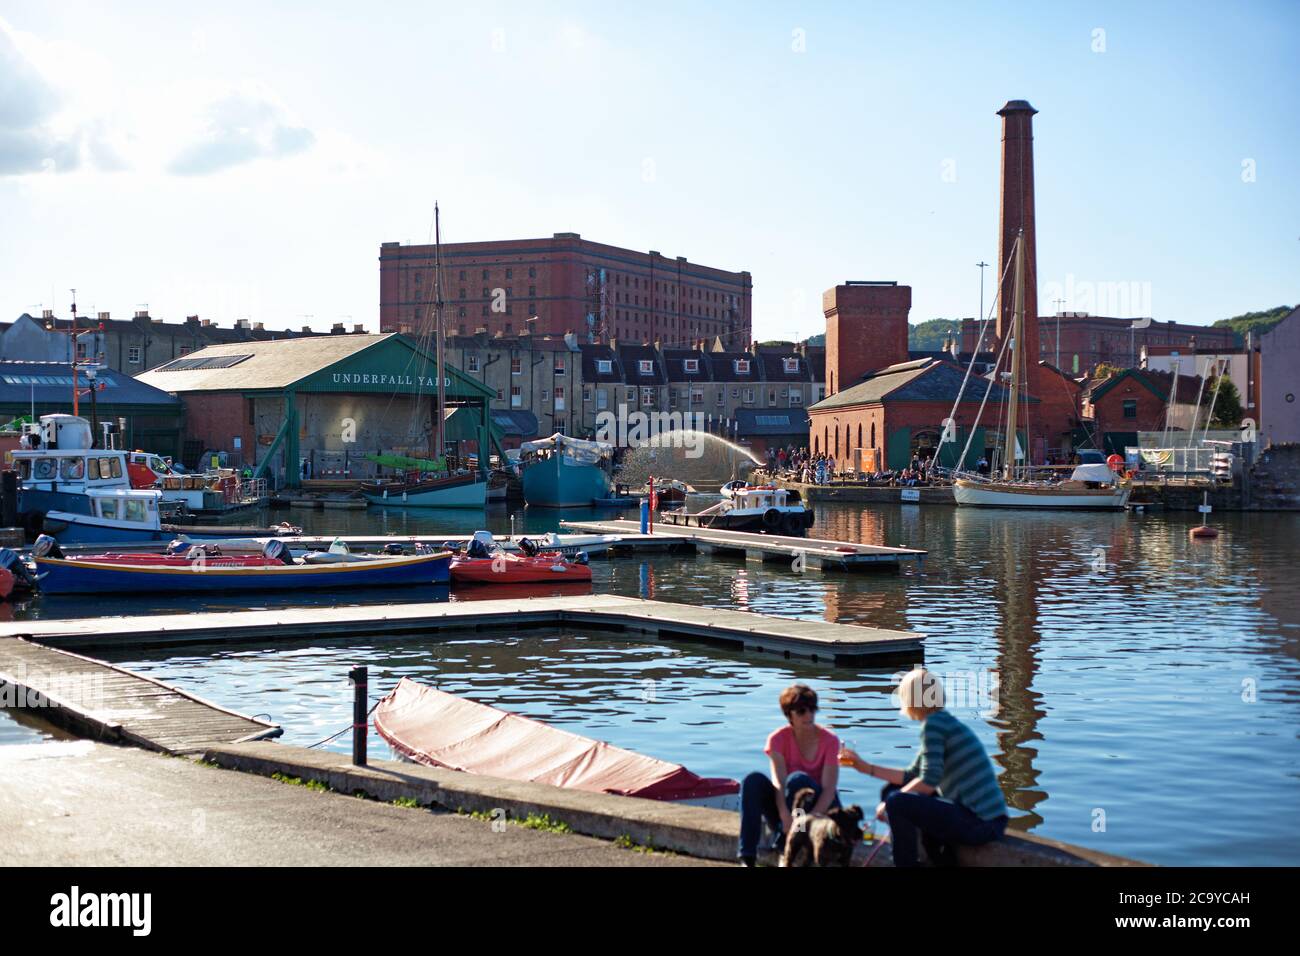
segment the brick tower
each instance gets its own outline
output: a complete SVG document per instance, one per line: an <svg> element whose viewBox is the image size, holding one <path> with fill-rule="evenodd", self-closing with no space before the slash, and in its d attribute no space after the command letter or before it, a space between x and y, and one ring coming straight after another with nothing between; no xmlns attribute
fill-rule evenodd
<svg viewBox="0 0 1300 956"><path fill-rule="evenodd" d="M908 360L908 319L911 301L911 288L894 282L850 281L824 292L823 306L826 322L826 392L828 396L851 387L865 374Z"/></svg>
<svg viewBox="0 0 1300 956"><path fill-rule="evenodd" d="M1003 276L996 327L997 341L1003 343L1012 326L1015 283L1013 249L1018 234L1023 230L1025 277L1025 323L1023 349L1028 389L1031 395L1040 395L1042 373L1039 367L1039 337L1037 308L1036 255L1032 118L1037 111L1025 100L1011 100L997 114L1003 118L1001 178L1001 202L998 276Z"/></svg>

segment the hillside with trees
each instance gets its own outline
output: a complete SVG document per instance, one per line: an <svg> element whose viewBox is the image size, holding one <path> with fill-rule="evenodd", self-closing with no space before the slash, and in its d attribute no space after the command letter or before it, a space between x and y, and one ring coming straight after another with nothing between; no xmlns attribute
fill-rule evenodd
<svg viewBox="0 0 1300 956"><path fill-rule="evenodd" d="M909 349L921 351L937 351L943 349L945 337L960 335L961 320L936 318L909 326Z"/></svg>
<svg viewBox="0 0 1300 956"><path fill-rule="evenodd" d="M1213 323L1213 327L1229 327L1244 338L1245 333L1249 331L1261 335L1269 331L1293 310L1293 306L1282 305L1268 310L1255 312L1248 312L1231 318L1218 320Z"/></svg>

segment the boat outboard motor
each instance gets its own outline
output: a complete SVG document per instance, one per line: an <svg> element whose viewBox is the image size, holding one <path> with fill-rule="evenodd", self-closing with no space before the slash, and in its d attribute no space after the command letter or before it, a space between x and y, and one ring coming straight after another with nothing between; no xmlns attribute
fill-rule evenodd
<svg viewBox="0 0 1300 956"><path fill-rule="evenodd" d="M285 564L292 564L292 557L288 548L284 541L277 538L274 538L267 541L263 549L263 555L273 560L277 560Z"/></svg>
<svg viewBox="0 0 1300 956"><path fill-rule="evenodd" d="M571 558L572 563L579 565L585 565L589 564L589 556L587 552L583 551L579 551Z"/></svg>
<svg viewBox="0 0 1300 956"><path fill-rule="evenodd" d="M389 542L383 546L382 553L389 555L402 555L405 553L404 546L399 542Z"/></svg>
<svg viewBox="0 0 1300 956"><path fill-rule="evenodd" d="M171 556L184 554L193 546L193 542L185 538L181 537L174 540L167 545L164 554Z"/></svg>
<svg viewBox="0 0 1300 956"><path fill-rule="evenodd" d="M519 540L518 545L519 549L525 556L530 557L536 556L540 551L539 546L529 538L524 537Z"/></svg>
<svg viewBox="0 0 1300 956"><path fill-rule="evenodd" d="M33 546L32 551L34 556L43 558L48 557L56 559L63 559L65 556L54 537L42 533L36 540Z"/></svg>
<svg viewBox="0 0 1300 956"><path fill-rule="evenodd" d="M10 549L0 549L0 569L9 571L16 582L21 582L30 589L36 589L36 581L30 570L19 555Z"/></svg>
<svg viewBox="0 0 1300 956"><path fill-rule="evenodd" d="M491 558L495 541L490 532L481 530L476 531L468 543L466 553L469 558L482 559Z"/></svg>

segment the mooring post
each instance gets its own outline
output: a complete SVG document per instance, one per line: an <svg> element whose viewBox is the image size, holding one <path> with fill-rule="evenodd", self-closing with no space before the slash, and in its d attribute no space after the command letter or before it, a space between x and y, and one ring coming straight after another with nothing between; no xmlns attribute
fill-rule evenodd
<svg viewBox="0 0 1300 956"><path fill-rule="evenodd" d="M368 718L368 668L363 665L352 668L349 672L349 679L354 688L353 729L353 766L367 766Z"/></svg>

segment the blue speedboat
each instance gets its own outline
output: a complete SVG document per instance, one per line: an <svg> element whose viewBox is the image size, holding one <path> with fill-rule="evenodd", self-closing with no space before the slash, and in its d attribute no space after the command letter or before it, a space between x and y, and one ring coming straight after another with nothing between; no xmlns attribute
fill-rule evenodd
<svg viewBox="0 0 1300 956"><path fill-rule="evenodd" d="M610 492L614 447L606 443L576 439L557 433L549 438L523 443L521 447L522 484L525 502L530 506L549 507L589 507L598 499L608 498Z"/></svg>

